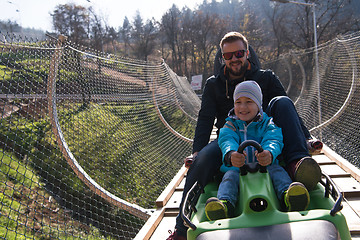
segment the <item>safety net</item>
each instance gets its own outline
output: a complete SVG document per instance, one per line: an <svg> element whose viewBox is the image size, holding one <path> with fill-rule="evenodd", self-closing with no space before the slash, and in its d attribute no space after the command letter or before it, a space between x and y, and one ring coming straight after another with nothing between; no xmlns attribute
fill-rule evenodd
<svg viewBox="0 0 360 240"><path fill-rule="evenodd" d="M360 160L359 154L360 146L360 126L359 122L360 112L359 66L360 62L359 48L360 42L360 33L356 32L345 36L340 36L330 41L315 48L298 51L293 51L280 57L275 61L268 62L263 64L266 67L274 70L281 80L289 95L295 103L296 108L313 136L321 140L334 151L359 168Z"/></svg>
<svg viewBox="0 0 360 240"><path fill-rule="evenodd" d="M25 238L52 239L82 238L87 239L133 239L156 208L155 201L183 165L183 158L191 153L197 114L200 108L200 99L193 91L187 79L176 75L165 62L142 61L103 53L72 43L64 38L35 41L10 34L0 34L0 157L0 237L7 239ZM359 167L359 117L360 108L358 68L359 62L359 32L329 41L315 49L292 52L275 61L263 63L264 67L273 69L280 78L312 135L318 138L343 157Z"/></svg>
<svg viewBox="0 0 360 240"><path fill-rule="evenodd" d="M0 132L1 156L1 198L0 233L4 238L42 236L62 239L67 236L88 237L109 236L122 239L133 238L155 207L155 201L183 164L184 157L191 153L193 135L200 101L184 77L179 77L163 62L155 63L123 58L96 52L69 42L64 39L35 42L12 35L1 35L0 93L1 109Z"/></svg>

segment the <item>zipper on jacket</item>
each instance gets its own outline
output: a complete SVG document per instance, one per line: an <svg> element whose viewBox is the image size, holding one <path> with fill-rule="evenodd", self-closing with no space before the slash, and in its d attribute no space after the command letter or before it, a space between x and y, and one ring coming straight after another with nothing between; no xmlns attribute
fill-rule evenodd
<svg viewBox="0 0 360 240"><path fill-rule="evenodd" d="M250 162L250 156L252 156L252 160L251 163L256 161L255 159L255 155L253 154L255 154L252 146L250 146L245 149L247 156L246 154L245 164L249 164ZM243 132L244 136L244 141L248 140L247 139L247 130L248 126L253 122L250 122L250 123L246 125L247 124L243 123L244 129L242 130L239 129L240 132ZM241 136L239 136L240 138L241 141Z"/></svg>
<svg viewBox="0 0 360 240"><path fill-rule="evenodd" d="M244 135L244 141L248 140L247 139L247 126L244 122L243 124L244 128L245 129L241 130L239 128L240 132L242 131ZM246 153L245 164L248 164L249 162L249 155L250 157L249 152L249 148L247 148L245 149ZM241 141L241 137L240 135L240 139Z"/></svg>

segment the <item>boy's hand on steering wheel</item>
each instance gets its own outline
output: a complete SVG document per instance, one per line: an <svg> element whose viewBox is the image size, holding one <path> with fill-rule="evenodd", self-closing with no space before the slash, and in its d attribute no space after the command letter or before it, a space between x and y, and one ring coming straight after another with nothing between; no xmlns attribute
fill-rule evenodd
<svg viewBox="0 0 360 240"><path fill-rule="evenodd" d="M245 155L236 151L235 151L231 153L231 157L230 158L232 166L237 167L242 167L245 163Z"/></svg>
<svg viewBox="0 0 360 240"><path fill-rule="evenodd" d="M258 161L261 166L267 166L271 164L273 159L273 157L270 151L266 150L265 150L262 152L258 153L258 151L255 152L255 155Z"/></svg>

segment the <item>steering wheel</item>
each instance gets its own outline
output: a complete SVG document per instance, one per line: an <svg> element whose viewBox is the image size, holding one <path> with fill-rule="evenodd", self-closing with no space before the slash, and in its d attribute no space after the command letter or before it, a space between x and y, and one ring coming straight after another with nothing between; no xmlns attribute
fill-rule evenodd
<svg viewBox="0 0 360 240"><path fill-rule="evenodd" d="M254 173L258 171L258 170L262 173L266 173L267 171L266 166L261 166L258 162L254 162L254 163L245 164L244 166L240 167L240 174L243 176L247 174L247 172ZM253 140L247 140L243 142L242 142L239 147L237 151L240 153L243 153L243 151L246 147L251 146L255 147L255 148L259 153L263 151L263 149L259 143Z"/></svg>

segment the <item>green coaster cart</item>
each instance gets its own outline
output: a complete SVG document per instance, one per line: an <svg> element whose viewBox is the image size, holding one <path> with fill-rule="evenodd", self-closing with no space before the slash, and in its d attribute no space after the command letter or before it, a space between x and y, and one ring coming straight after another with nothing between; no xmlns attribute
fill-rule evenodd
<svg viewBox="0 0 360 240"><path fill-rule="evenodd" d="M217 191L221 178L207 184L204 189L196 182L186 196L181 212L181 216L189 229L187 233L187 240L208 240L243 239L250 240L259 239L263 240L267 239L284 240L295 239L293 240L304 239L331 240L335 239L350 240L351 238L345 218L340 211L342 208L342 195L335 184L326 174L322 173L322 178L314 190L310 192L310 203L307 211L293 212L285 212L281 210L280 204L275 194L269 174L261 169L257 166L247 166L247 169L243 168L240 175L240 188L238 204L235 208L235 217L213 221L209 221L205 214L205 204L208 198L217 196ZM247 145L252 145L257 148L262 147L256 142L252 141L248 141L241 144L239 148L240 153Z"/></svg>

